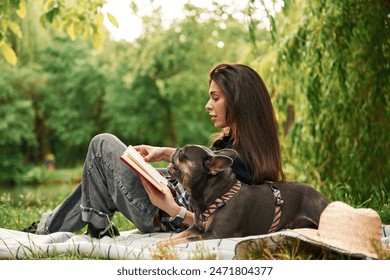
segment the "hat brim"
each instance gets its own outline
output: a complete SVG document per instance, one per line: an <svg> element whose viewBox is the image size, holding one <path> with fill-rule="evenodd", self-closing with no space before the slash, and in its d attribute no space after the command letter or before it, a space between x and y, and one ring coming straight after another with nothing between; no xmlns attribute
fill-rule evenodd
<svg viewBox="0 0 390 280"><path fill-rule="evenodd" d="M341 246L334 246L335 243L330 240L323 240L319 235L317 230L313 229L304 229L286 230L277 232L270 234L261 235L257 236L251 236L241 241L236 245L235 252L236 256L242 256L243 251L247 250L248 246L251 242L258 241L262 241L269 250L274 250L287 239L297 239L314 246L328 249L335 252L355 258L360 259L378 259L378 254L365 250L357 250L353 248L349 248L347 243L345 247ZM380 244L383 248L389 250L390 247L384 244Z"/></svg>

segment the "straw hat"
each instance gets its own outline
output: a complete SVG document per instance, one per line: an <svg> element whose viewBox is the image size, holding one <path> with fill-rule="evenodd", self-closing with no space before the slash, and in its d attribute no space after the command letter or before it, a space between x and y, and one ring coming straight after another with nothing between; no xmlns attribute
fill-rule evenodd
<svg viewBox="0 0 390 280"><path fill-rule="evenodd" d="M369 208L354 208L343 202L337 201L329 204L321 214L318 229L312 229L306 228L282 231L274 233L270 235L264 235L264 238L269 237L268 246L271 239L274 242L278 242L276 236L281 235L301 239L301 240L318 246L325 247L337 252L359 258L369 258L378 259L376 249L383 247L389 250L389 247L381 243L382 233L382 227L381 220L377 212Z"/></svg>

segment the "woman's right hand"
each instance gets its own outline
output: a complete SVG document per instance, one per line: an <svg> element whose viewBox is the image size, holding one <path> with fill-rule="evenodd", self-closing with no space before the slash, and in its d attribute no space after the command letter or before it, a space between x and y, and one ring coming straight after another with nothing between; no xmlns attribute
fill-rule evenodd
<svg viewBox="0 0 390 280"><path fill-rule="evenodd" d="M147 145L138 145L133 147L139 152L146 162L147 162L163 161L170 162L170 158L171 154L176 150L173 148L163 147L159 147Z"/></svg>

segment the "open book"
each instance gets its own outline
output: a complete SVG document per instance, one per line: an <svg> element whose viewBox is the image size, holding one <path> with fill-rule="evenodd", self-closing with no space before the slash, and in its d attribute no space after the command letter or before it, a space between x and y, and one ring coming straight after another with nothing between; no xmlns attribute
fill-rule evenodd
<svg viewBox="0 0 390 280"><path fill-rule="evenodd" d="M137 152L133 146L129 146L120 158L120 159L136 172L139 175L143 177L147 180L160 191L163 192L164 187L167 185L167 179L155 169L152 165L145 161L141 155Z"/></svg>

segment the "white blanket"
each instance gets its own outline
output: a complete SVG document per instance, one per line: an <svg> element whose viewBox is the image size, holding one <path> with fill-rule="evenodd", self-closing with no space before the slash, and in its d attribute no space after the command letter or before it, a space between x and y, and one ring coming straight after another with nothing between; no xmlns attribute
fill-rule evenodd
<svg viewBox="0 0 390 280"><path fill-rule="evenodd" d="M142 234L135 230L131 231L121 232L119 237L113 238L105 237L99 240L90 237L86 235L78 235L68 232L60 232L47 235L39 235L26 233L18 231L0 228L0 259L26 259L37 257L50 258L51 255L68 252L73 253L77 253L84 257L91 258L97 257L111 259L155 259L162 255L166 257L170 255L175 259L194 259L198 258L201 252L212 255L217 259L234 259L234 253L235 245L241 240L236 238L230 239L220 239L203 241L169 247L169 252L159 250L156 245L156 241L173 235L175 233L164 233Z"/></svg>
<svg viewBox="0 0 390 280"><path fill-rule="evenodd" d="M159 259L161 256L166 258L170 256L174 259L196 259L209 257L213 259L228 260L236 259L236 246L241 242L246 240L263 239L269 242L277 242L278 238L273 238L281 234L278 233L240 238L217 239L194 242L169 248L167 252L159 250L155 243L160 239L172 236L175 233L163 233L141 234L136 230L121 232L121 236L114 238L105 237L99 240L91 238L85 235L77 235L67 232L60 232L47 235L39 235L26 233L18 231L0 228L0 259L25 259L48 258L63 253L76 253L86 258L127 259ZM390 226L385 226L383 232L382 243L390 245ZM284 236L295 237L285 233Z"/></svg>

